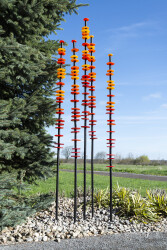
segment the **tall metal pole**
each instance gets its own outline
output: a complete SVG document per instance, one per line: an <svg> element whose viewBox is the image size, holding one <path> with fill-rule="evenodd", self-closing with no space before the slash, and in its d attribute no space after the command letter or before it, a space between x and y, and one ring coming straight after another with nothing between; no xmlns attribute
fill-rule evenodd
<svg viewBox="0 0 167 250"><path fill-rule="evenodd" d="M112 101L112 97L116 96L112 94L112 90L113 90L115 85L114 82L111 77L112 77L114 70L111 69L111 66L115 64L111 61L111 58L112 54L109 54L109 62L106 64L109 65L109 70L107 70L107 74L105 75L109 76L109 81L107 81L108 85L107 89L109 90L109 95L106 95L109 97L109 101L107 103L106 110L109 115L109 120L107 120L109 127L109 131L106 132L109 132L109 139L106 140L108 141L107 143L109 148L109 152L108 156L110 166L106 166L110 168L110 221L112 221L112 167L115 167L113 166L112 165L112 161L114 158L114 154L112 154L112 148L114 147L113 144L115 144L115 139L112 138L112 133L116 131L112 131L112 126L115 125L115 120L112 119L112 114L114 114L113 111L115 110L114 107L115 102Z"/></svg>
<svg viewBox="0 0 167 250"><path fill-rule="evenodd" d="M58 50L60 57L57 62L57 64L60 64L60 66L57 70L57 78L59 78L59 82L55 84L59 87L59 90L56 90L56 102L58 103L59 107L60 108L56 108L56 114L58 114L58 118L56 121L56 129L58 130L58 134L55 135L58 139L57 145L55 148L57 148L57 168L56 187L56 202L55 215L55 219L58 220L58 201L59 183L59 165L60 151L61 145L65 145L61 143L60 142L60 138L64 136L60 134L60 130L63 129L64 121L63 119L62 121L61 115L64 114L63 110L61 107L61 103L63 103L64 97L63 97L65 92L61 89L63 85L65 85L62 81L62 79L64 79L66 74L64 68L62 68L62 65L65 64L65 59L62 58L63 55L65 55L65 48L63 48L63 45L64 41L62 40L60 40L60 47Z"/></svg>
<svg viewBox="0 0 167 250"><path fill-rule="evenodd" d="M85 64L82 66L84 71L84 75L82 77L82 85L84 88L84 92L82 93L84 96L84 100L82 100L82 105L84 106L83 117L82 119L84 120L84 126L82 126L84 129L84 200L83 211L83 215L84 221L86 218L86 161L87 137L87 128L91 128L88 126L87 125L87 120L89 120L90 119L86 117L89 115L89 111L87 111L87 106L89 106L89 100L87 100L87 96L90 93L86 92L88 87L90 83L88 82L90 77L90 76L86 74L87 72L85 71L89 70L89 65L86 64L88 59L89 59L89 52L87 49L87 45L88 47L89 43L87 43L87 39L89 39L89 32L90 34L89 28L87 25L87 21L89 21L89 19L88 18L84 18L85 25L82 29L82 39L84 39L84 43L82 45L84 46L84 50L82 52L82 59L83 59Z"/></svg>
<svg viewBox="0 0 167 250"><path fill-rule="evenodd" d="M89 62L91 62L90 69L90 73L89 73L91 85L89 89L91 92L90 97L89 95L90 101L90 103L89 108L91 109L90 116L91 114L91 119L88 121L90 122L89 125L91 126L91 130L89 131L90 135L91 143L91 191L92 209L92 218L94 215L94 140L97 139L95 133L97 131L94 131L94 125L96 125L97 120L94 120L94 114L95 116L94 109L95 107L96 109L96 102L95 104L96 98L93 93L95 90L95 86L93 86L94 81L95 83L96 73L92 70L95 69L95 65L94 67L92 63L96 61L94 56L93 55L94 51L95 53L95 45L93 42L93 35L91 35L90 38L90 43L88 47L90 54Z"/></svg>
<svg viewBox="0 0 167 250"><path fill-rule="evenodd" d="M76 84L76 80L79 80L79 68L80 67L76 66L76 62L80 61L77 59L78 57L75 53L79 51L79 49L75 48L75 46L76 40L72 40L73 46L72 50L73 54L71 57L72 58L71 61L73 62L73 66L71 68L71 78L73 81L73 85L71 85L71 94L73 94L75 98L70 101L74 103L74 107L72 109L71 107L72 113L72 117L71 121L75 122L74 123L74 126L71 133L74 133L74 139L71 140L74 141L74 146L73 150L74 150L72 157L74 157L74 222L76 222L77 203L77 158L80 156L77 154L81 153L77 150L79 150L79 148L77 148L77 141L81 141L78 139L77 138L77 133L79 132L80 128L77 127L77 121L79 121L81 116L80 113L79 108L77 108L77 102L79 102L76 97L79 93L79 85Z"/></svg>

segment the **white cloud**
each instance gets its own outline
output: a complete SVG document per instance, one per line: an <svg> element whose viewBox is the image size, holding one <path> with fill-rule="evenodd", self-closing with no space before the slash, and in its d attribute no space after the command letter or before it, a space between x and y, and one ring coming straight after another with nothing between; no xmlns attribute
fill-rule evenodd
<svg viewBox="0 0 167 250"><path fill-rule="evenodd" d="M130 37L136 37L140 35L144 36L149 35L155 35L155 30L156 32L160 29L158 23L153 21L144 21L142 22L134 23L124 26L105 30L105 32L113 34L111 35L113 36Z"/></svg>
<svg viewBox="0 0 167 250"><path fill-rule="evenodd" d="M146 121L159 120L167 120L167 117L165 116L118 116L114 119L121 120L131 121L146 120L144 121L148 120Z"/></svg>
<svg viewBox="0 0 167 250"><path fill-rule="evenodd" d="M137 79L131 80L130 80L127 82L121 82L121 81L119 82L118 80L117 84L116 82L117 86L123 86L127 85L132 86L156 86L160 87L158 86L166 86L167 84L167 80L160 80L162 81L156 80L152 81L151 77L148 78L151 78L146 81L143 81L143 76L141 79L135 80ZM167 76L166 72L163 76L164 78L167 77Z"/></svg>
<svg viewBox="0 0 167 250"><path fill-rule="evenodd" d="M138 22L140 23L135 23L128 25L115 28L110 29L106 29L105 32L112 32L110 31L114 32L118 32L122 31L127 32L138 29L139 28L143 27L148 26L149 22Z"/></svg>
<svg viewBox="0 0 167 250"><path fill-rule="evenodd" d="M150 25L150 22L139 22L141 23L136 23L125 26L120 27L114 30L117 31L131 32L142 27L145 27Z"/></svg>
<svg viewBox="0 0 167 250"><path fill-rule="evenodd" d="M161 94L162 93L151 93L153 94L149 94L148 96L143 97L143 100L158 99L160 99L162 97Z"/></svg>
<svg viewBox="0 0 167 250"><path fill-rule="evenodd" d="M163 104L162 103L161 108L166 109L167 109L167 104Z"/></svg>
<svg viewBox="0 0 167 250"><path fill-rule="evenodd" d="M155 125L155 122L159 124L159 123L167 121L167 117L165 116L117 116L115 117L114 117L116 121L116 124L120 126L127 125L137 125L141 124L140 125L144 124L146 125L154 123Z"/></svg>
<svg viewBox="0 0 167 250"><path fill-rule="evenodd" d="M160 93L156 93L154 94L150 94L150 98L161 98L161 94Z"/></svg>
<svg viewBox="0 0 167 250"><path fill-rule="evenodd" d="M117 85L123 86L128 85L130 84L127 82L118 82Z"/></svg>
<svg viewBox="0 0 167 250"><path fill-rule="evenodd" d="M117 96L118 97L120 97L125 96L121 93L118 93Z"/></svg>
<svg viewBox="0 0 167 250"><path fill-rule="evenodd" d="M120 104L120 100L118 99L113 100L115 101L116 105L119 104Z"/></svg>
<svg viewBox="0 0 167 250"><path fill-rule="evenodd" d="M104 100L102 101L100 101L99 104L103 106L107 104L105 103L108 101Z"/></svg>

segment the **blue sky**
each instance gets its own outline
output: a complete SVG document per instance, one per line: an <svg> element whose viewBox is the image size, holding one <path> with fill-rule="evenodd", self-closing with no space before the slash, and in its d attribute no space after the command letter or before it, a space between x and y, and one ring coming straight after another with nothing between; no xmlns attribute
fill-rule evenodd
<svg viewBox="0 0 167 250"><path fill-rule="evenodd" d="M107 132L107 117L105 109L107 98L107 76L105 75L108 68L106 64L108 60L108 53L114 53L113 57L115 74L113 77L116 85L113 94L115 94L115 114L113 117L116 121L115 131L116 145L114 152L119 154L124 157L131 153L136 157L142 154L146 154L152 159L167 159L167 14L167 0L142 0L138 1L130 0L119 0L115 1L107 0L102 1L98 0L83 0L80 2L91 4L87 7L83 7L79 9L79 15L65 15L66 22L60 24L64 31L58 31L56 35L52 34L49 39L64 39L68 44L66 57L67 63L70 63L71 48L72 46L71 40L76 38L77 42L76 46L80 49L79 55L80 59L79 66L82 65L81 53L82 47L81 29L84 25L83 18L88 16L89 20L88 25L96 43L95 63L97 76L96 87L97 104L96 113L96 118L98 121L96 127L98 140L96 140L95 149L95 154L100 151L108 151L106 144ZM73 145L71 141L72 137L71 130L72 122L70 122L70 101L71 97L70 90L72 81L68 75L64 81L65 83L66 97L63 105L65 108L65 126L63 131L64 137L62 140L66 146ZM57 134L54 127L50 127L48 130L51 135ZM90 144L88 139L88 157L90 157ZM78 136L83 140L83 131ZM78 145L83 149L83 141ZM68 67L66 72L70 72L70 67ZM78 124L83 126L83 120ZM83 74L80 68L80 76ZM83 91L82 86L80 88L82 93ZM79 96L81 101L82 95Z"/></svg>

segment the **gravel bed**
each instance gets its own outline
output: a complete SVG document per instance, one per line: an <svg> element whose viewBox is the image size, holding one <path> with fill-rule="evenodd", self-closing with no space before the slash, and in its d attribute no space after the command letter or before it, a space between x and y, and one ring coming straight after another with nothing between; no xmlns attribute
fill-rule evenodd
<svg viewBox="0 0 167 250"><path fill-rule="evenodd" d="M60 198L59 203L59 220L55 222L55 203L52 204L47 211L38 212L32 217L27 218L26 222L13 228L4 228L0 233L0 244L7 245L19 243L29 242L44 242L52 240L59 242L63 239L80 238L91 236L108 235L120 233L133 233L140 232L138 233L148 232L146 233L155 232L162 232L167 233L167 217L158 222L146 224L128 220L129 219L123 219L114 214L113 215L113 220L114 221L110 222L109 217L109 209L100 208L102 209L95 208L95 214L93 219L91 216L91 207L87 207L87 219L83 221L83 214L81 206L78 208L77 221L78 222L74 223L73 216L73 206L74 200L70 198ZM78 205L84 200L78 197Z"/></svg>

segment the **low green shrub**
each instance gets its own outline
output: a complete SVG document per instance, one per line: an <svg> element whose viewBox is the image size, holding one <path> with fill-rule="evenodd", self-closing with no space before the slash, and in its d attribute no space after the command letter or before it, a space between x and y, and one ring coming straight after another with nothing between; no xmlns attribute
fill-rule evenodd
<svg viewBox="0 0 167 250"><path fill-rule="evenodd" d="M144 222L151 221L155 221L159 218L158 217L155 210L151 205L150 207L150 201L145 198L142 197L137 191L133 191L129 189L122 187L120 187L117 185L113 192L113 203L114 205L117 209L117 214L121 215L119 216L124 216L131 217L136 220Z"/></svg>
<svg viewBox="0 0 167 250"><path fill-rule="evenodd" d="M108 188L107 189L101 190L96 191L94 195L94 201L97 206L97 207L101 208L102 207L108 207L110 203L110 194Z"/></svg>
<svg viewBox="0 0 167 250"><path fill-rule="evenodd" d="M167 205L166 194L161 192L161 194L159 193L151 193L151 191L147 191L147 197L142 197L138 191L134 191L127 188L117 186L113 189L112 198L113 207L116 211L116 215L117 214L120 216L126 217L146 223L152 221L156 221L160 219L160 216L166 216L167 214ZM94 203L95 203L97 207L101 208L102 207L109 207L110 203L110 195L108 187L107 189L103 190L98 190L94 195Z"/></svg>
<svg viewBox="0 0 167 250"><path fill-rule="evenodd" d="M147 193L147 197L149 201L150 202L152 207L153 207L159 217L160 216L167 217L167 195L165 191L163 190L155 190L151 191L147 190L146 193Z"/></svg>

